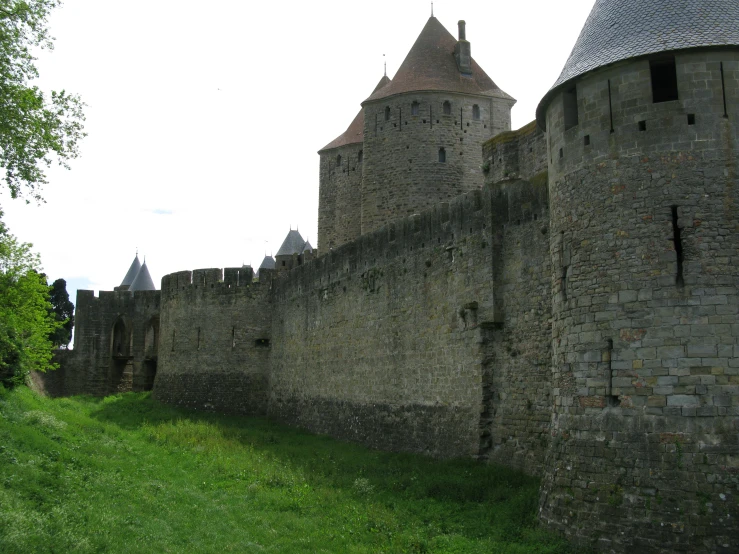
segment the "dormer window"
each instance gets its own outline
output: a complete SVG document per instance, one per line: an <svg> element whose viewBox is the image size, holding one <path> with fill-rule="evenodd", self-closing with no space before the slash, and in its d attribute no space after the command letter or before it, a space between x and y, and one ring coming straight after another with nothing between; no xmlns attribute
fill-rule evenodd
<svg viewBox="0 0 739 554"><path fill-rule="evenodd" d="M390 112L390 107L386 107L384 112L385 116L385 121L389 121L390 120L390 116L391 110Z"/></svg>
<svg viewBox="0 0 739 554"><path fill-rule="evenodd" d="M419 104L417 101L413 101L411 105L411 115L418 115L419 113Z"/></svg>
<svg viewBox="0 0 739 554"><path fill-rule="evenodd" d="M445 147L444 149L443 147L439 149L438 154L438 159L439 163L446 163L446 154Z"/></svg>
<svg viewBox="0 0 739 554"><path fill-rule="evenodd" d="M443 104L443 114L446 115L451 115L451 104L449 101L445 101Z"/></svg>
<svg viewBox="0 0 739 554"><path fill-rule="evenodd" d="M479 105L475 104L472 108L472 116L473 120L479 121L480 119L480 110Z"/></svg>

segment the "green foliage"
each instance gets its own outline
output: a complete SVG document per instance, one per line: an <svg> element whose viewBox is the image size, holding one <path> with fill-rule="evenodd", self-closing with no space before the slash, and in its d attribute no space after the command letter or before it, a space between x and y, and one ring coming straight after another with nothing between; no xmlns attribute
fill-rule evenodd
<svg viewBox="0 0 739 554"><path fill-rule="evenodd" d="M70 301L68 293L66 289L66 281L63 279L57 279L50 287L50 302L53 315L55 320L61 324L50 334L49 338L55 347L63 346L67 346L71 340L74 321L74 304Z"/></svg>
<svg viewBox="0 0 739 554"><path fill-rule="evenodd" d="M52 400L40 397L20 386L0 400L0 552L288 552L406 553L415 552L444 553L562 554L574 552L572 546L534 526L539 481L513 470L462 460L441 462L418 456L378 452L274 424L262 419L185 412L153 402L148 393L116 395L103 399L84 397Z"/></svg>
<svg viewBox="0 0 739 554"><path fill-rule="evenodd" d="M23 195L24 191L37 201L41 201L40 186L47 182L43 168L51 165L53 156L61 166L68 167L67 161L78 156L78 142L83 136L83 104L78 96L62 91L52 91L48 96L29 82L38 77L33 50L37 48L53 49L53 45L46 26L49 13L61 4L60 0L0 0L0 167L5 169L4 179L13 198Z"/></svg>
<svg viewBox="0 0 739 554"><path fill-rule="evenodd" d="M39 273L40 263L38 256L31 251L32 244L20 243L0 222L0 380L11 385L23 381L31 370L45 371L54 367L51 361L52 353L52 344L48 337L63 325L55 320L48 298L49 290L43 275Z"/></svg>

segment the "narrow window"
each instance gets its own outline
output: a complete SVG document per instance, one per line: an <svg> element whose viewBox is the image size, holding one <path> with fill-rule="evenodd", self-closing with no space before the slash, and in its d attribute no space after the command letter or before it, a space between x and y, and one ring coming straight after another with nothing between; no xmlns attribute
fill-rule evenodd
<svg viewBox="0 0 739 554"><path fill-rule="evenodd" d="M608 81L608 95L609 105L610 127L610 133L614 133L613 116L612 104L611 83L609 79Z"/></svg>
<svg viewBox="0 0 739 554"><path fill-rule="evenodd" d="M419 115L419 104L417 101L413 101L411 105L411 115Z"/></svg>
<svg viewBox="0 0 739 554"><path fill-rule="evenodd" d="M563 157L563 148L560 148L559 151L559 158L562 159Z"/></svg>
<svg viewBox="0 0 739 554"><path fill-rule="evenodd" d="M390 107L386 107L385 110L385 121L389 121L390 119Z"/></svg>
<svg viewBox="0 0 739 554"><path fill-rule="evenodd" d="M687 117L688 125L695 125L695 114L688 114Z"/></svg>
<svg viewBox="0 0 739 554"><path fill-rule="evenodd" d="M590 144L590 137L589 135L585 135L584 138L584 146L589 146Z"/></svg>
<svg viewBox="0 0 739 554"><path fill-rule="evenodd" d="M175 346L176 330L173 330L172 335L172 344L171 351L174 352L175 350Z"/></svg>
<svg viewBox="0 0 739 554"><path fill-rule="evenodd" d="M472 116L473 120L479 121L480 119L480 110L479 105L475 104L472 108Z"/></svg>
<svg viewBox="0 0 739 554"><path fill-rule="evenodd" d="M561 285L563 300L567 301L568 297L567 290L567 286L568 274L569 266L563 266L562 271Z"/></svg>
<svg viewBox="0 0 739 554"><path fill-rule="evenodd" d="M445 101L443 104L443 114L446 115L451 115L451 104L449 101Z"/></svg>
<svg viewBox="0 0 739 554"><path fill-rule="evenodd" d="M723 117L728 118L727 108L726 95L725 82L723 62L720 62L721 85L722 87L723 104L724 112Z"/></svg>
<svg viewBox="0 0 739 554"><path fill-rule="evenodd" d="M578 125L578 120L577 97L576 86L564 91L563 96L564 124L566 130Z"/></svg>
<svg viewBox="0 0 739 554"><path fill-rule="evenodd" d="M358 163L362 163L363 161L363 150L360 150L358 154Z"/></svg>
<svg viewBox="0 0 739 554"><path fill-rule="evenodd" d="M650 60L650 68L653 99L653 103L659 103L678 99L678 93L676 67L674 56L657 60Z"/></svg>
<svg viewBox="0 0 739 554"><path fill-rule="evenodd" d="M200 327L198 327L197 332L197 350L200 350L201 338L201 331Z"/></svg>
<svg viewBox="0 0 739 554"><path fill-rule="evenodd" d="M235 338L235 327L232 327L232 348L235 348L236 341Z"/></svg>
<svg viewBox="0 0 739 554"><path fill-rule="evenodd" d="M444 149L443 147L439 149L438 154L438 160L441 164L446 162L446 154L445 147Z"/></svg>
<svg viewBox="0 0 739 554"><path fill-rule="evenodd" d="M286 265L286 262L284 261L281 262L282 266L283 267L287 266Z"/></svg>
<svg viewBox="0 0 739 554"><path fill-rule="evenodd" d="M606 380L607 384L607 405L610 407L616 407L620 406L620 400L618 396L613 394L613 368L612 364L613 350L613 339L607 339L607 348L604 356L606 364L607 378Z"/></svg>
<svg viewBox="0 0 739 554"><path fill-rule="evenodd" d="M341 166L342 158L342 156L341 155L337 155L336 159L336 163L337 167Z"/></svg>
<svg viewBox="0 0 739 554"><path fill-rule="evenodd" d="M638 128L640 132L642 132L646 131L646 121L644 120L638 122Z"/></svg>
<svg viewBox="0 0 739 554"><path fill-rule="evenodd" d="M673 236L674 247L676 255L676 285L681 288L684 284L683 269L684 256L681 236L681 230L679 226L678 206L672 206L671 210L672 212Z"/></svg>

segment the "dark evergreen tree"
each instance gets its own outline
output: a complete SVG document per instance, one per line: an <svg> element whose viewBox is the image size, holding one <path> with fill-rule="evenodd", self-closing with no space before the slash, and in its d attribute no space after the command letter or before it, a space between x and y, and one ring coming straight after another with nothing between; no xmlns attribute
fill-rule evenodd
<svg viewBox="0 0 739 554"><path fill-rule="evenodd" d="M74 323L74 304L69 300L69 295L66 289L66 281L63 279L56 279L50 287L50 301L56 322L62 322L62 326L57 328L50 334L49 338L56 347L62 346L66 347L71 340Z"/></svg>

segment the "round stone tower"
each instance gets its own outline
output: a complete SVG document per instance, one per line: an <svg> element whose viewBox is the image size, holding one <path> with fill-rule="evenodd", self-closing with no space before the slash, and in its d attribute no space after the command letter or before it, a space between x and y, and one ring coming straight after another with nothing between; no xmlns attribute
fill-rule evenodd
<svg viewBox="0 0 739 554"><path fill-rule="evenodd" d="M361 233L361 203L363 152L364 111L360 110L345 132L319 151L320 161L319 188L318 244L324 252L358 238ZM376 86L373 93L391 82L385 74Z"/></svg>
<svg viewBox="0 0 739 554"><path fill-rule="evenodd" d="M465 39L465 22L459 21L460 37L457 41L432 15L391 82L377 90L363 103L364 117L361 213L361 234L367 233L394 219L407 216L468 191L481 188L483 183L481 147L483 142L499 132L510 129L510 112L515 100L500 89L471 57L470 43Z"/></svg>
<svg viewBox="0 0 739 554"><path fill-rule="evenodd" d="M597 538L600 549L621 552L730 552L739 545L739 181L737 175L739 152L739 3L734 0L597 0L561 75L537 108L538 123L547 130L553 266L553 398L552 441L545 468L540 508L541 520L575 538Z"/></svg>

